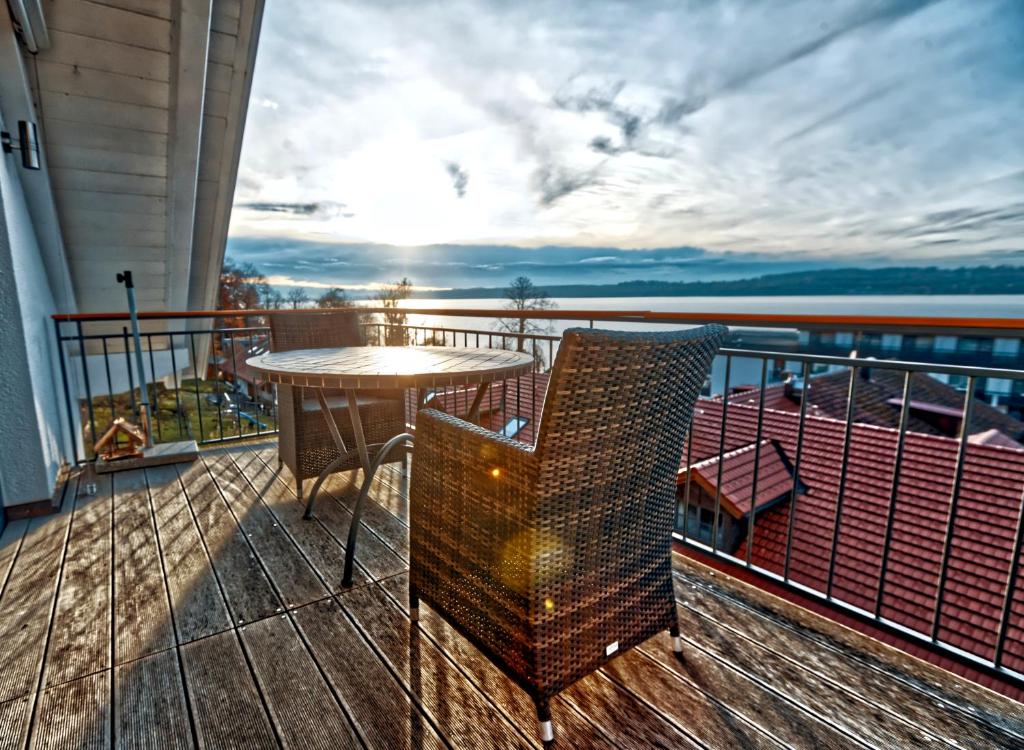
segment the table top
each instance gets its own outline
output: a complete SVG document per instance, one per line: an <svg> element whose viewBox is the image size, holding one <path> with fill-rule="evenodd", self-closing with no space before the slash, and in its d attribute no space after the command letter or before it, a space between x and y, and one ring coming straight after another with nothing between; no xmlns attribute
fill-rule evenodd
<svg viewBox="0 0 1024 750"><path fill-rule="evenodd" d="M247 364L263 374L269 383L318 388L356 388L360 389L425 388L478 384L526 374L532 371L535 362L529 353L487 348L423 347L391 347L374 346L298 350L265 353L248 359Z"/></svg>

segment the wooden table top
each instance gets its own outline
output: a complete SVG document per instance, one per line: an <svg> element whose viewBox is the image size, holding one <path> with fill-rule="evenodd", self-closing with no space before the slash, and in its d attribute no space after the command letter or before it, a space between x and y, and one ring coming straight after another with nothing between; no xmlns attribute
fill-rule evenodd
<svg viewBox="0 0 1024 750"><path fill-rule="evenodd" d="M372 346L298 350L265 353L248 359L247 364L262 373L270 383L319 388L357 388L361 389L426 388L478 384L526 374L532 371L535 362L529 353L487 348L423 347L389 347Z"/></svg>

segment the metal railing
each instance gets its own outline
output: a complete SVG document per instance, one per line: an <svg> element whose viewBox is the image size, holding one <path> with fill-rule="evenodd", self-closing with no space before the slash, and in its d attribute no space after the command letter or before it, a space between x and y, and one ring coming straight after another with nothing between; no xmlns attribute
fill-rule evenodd
<svg viewBox="0 0 1024 750"><path fill-rule="evenodd" d="M1016 393L1024 390L1023 369L823 355L775 348L743 348L741 334L722 350L694 418L681 468L675 540L680 545L749 572L1002 678L1024 682L1024 595L1020 573L1024 541L1024 450L970 443L979 410L992 413L975 398L985 379L1012 382ZM643 313L639 312L450 310L410 308L403 311L428 322L401 326L401 341L411 344L513 348L534 352L536 367L532 375L496 384L481 410L480 423L524 442L534 442L549 371L558 353L559 334L497 330L496 319L569 320L593 327L688 326L717 321L754 328L853 331L855 343L864 332L919 331L936 334L1022 338L1022 321L995 320ZM201 444L276 434L272 397L257 398L241 364L252 349L267 345L266 311L142 314L143 321L168 321L179 328L142 332L153 403L175 408L155 409L154 438L191 426ZM114 403L127 414L135 407L128 331L93 333L88 327L124 320L122 315L60 316L55 321L68 414L74 417L76 396L85 436L95 439L114 415ZM934 375L962 384L955 435L922 434L914 399L915 379ZM899 382L891 426L865 424L859 405L860 391L875 388L868 374L886 372ZM723 486L728 460L743 449L754 454L746 488L751 508L734 519ZM814 404L815 372L846 373L841 413L826 415ZM420 402L460 415L468 411L474 391L451 387L409 398L411 421ZM763 462L770 446L790 476L784 493L761 505ZM377 308L361 308L370 340L394 340L394 327L372 320ZM248 403L260 404L255 423L242 418L238 381L247 382ZM777 402L784 377L801 386L800 398ZM477 328L434 324L455 317L489 321ZM183 379L174 351L186 350L193 377ZM112 366L124 370L127 394L114 392ZM218 405L206 418L180 407L186 393L197 410ZM196 368L197 349L205 336L213 356ZM986 470L993 473L990 507L983 513ZM715 463L710 482L697 477L701 462ZM160 355L170 365L164 383L157 385ZM922 496L920 472L928 469L933 487ZM986 563L965 574L965 561L970 554ZM245 326L218 326L217 320L244 317ZM863 453L870 447L874 471L866 473ZM907 520L925 506L929 507L925 519ZM917 592L907 592L908 581L916 581Z"/></svg>
<svg viewBox="0 0 1024 750"><path fill-rule="evenodd" d="M201 445L277 434L276 409L272 393L249 387L245 375L244 359L266 348L270 329L261 325L219 326L212 323L179 327L181 320L165 315L172 325L160 330L144 329L141 333L144 372L151 409L151 431L155 444L193 438ZM138 418L139 375L134 363L135 345L126 325L118 331L94 332L90 328L111 328L122 316L112 315L83 318L79 316L60 316L53 319L58 347L63 395L69 423L82 425L81 442L76 440L72 450L76 463L94 458L92 447L118 417Z"/></svg>

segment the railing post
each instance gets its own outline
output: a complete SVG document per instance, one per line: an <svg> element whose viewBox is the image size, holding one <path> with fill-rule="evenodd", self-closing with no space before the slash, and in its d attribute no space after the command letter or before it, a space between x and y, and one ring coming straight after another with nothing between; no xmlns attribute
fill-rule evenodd
<svg viewBox="0 0 1024 750"><path fill-rule="evenodd" d="M856 410L856 389L859 370L857 366L851 366L848 390L848 399L843 449L839 483L837 492L836 505L826 591L827 598L831 599L834 585L834 578L842 520L842 515L849 465L849 460L852 438L852 431Z"/></svg>
<svg viewBox="0 0 1024 750"><path fill-rule="evenodd" d="M911 391L911 381L912 373L908 369L905 373L903 389L903 397L900 413L897 444L892 479L886 525L879 576L879 583L874 611L874 617L879 619L883 602L884 590L894 526L902 461L903 457Z"/></svg>
<svg viewBox="0 0 1024 750"><path fill-rule="evenodd" d="M941 611L944 600L944 594L955 526L969 433L969 425L972 411L974 384L975 379L973 375L968 377L961 428L948 516L944 539L942 559L939 574L937 591L931 629L931 639L933 643L937 640L940 627Z"/></svg>
<svg viewBox="0 0 1024 750"><path fill-rule="evenodd" d="M76 331L79 348L85 393L89 418L91 443L95 445L97 439L96 430L94 408L92 401L92 395L88 370L88 366L87 355L85 349L82 325L81 321L76 321Z"/></svg>
<svg viewBox="0 0 1024 750"><path fill-rule="evenodd" d="M1024 493L1022 497L1016 528L1014 543L1012 549L1006 587L1003 598L998 632L993 661L994 666L998 669L1002 668L1002 662L1012 606L1018 578L1018 571L1020 567L1020 558L1024 544Z"/></svg>
<svg viewBox="0 0 1024 750"><path fill-rule="evenodd" d="M712 530L712 551L717 555L719 544L719 530L721 507L721 487L723 478L725 454L727 439L727 421L732 359L732 355L726 355L726 367L723 391L723 400L718 464L715 497L715 506Z"/></svg>
<svg viewBox="0 0 1024 750"><path fill-rule="evenodd" d="M753 542L755 530L755 519L757 508L758 477L763 437L763 423L765 404L765 392L767 384L767 369L768 359L762 359L759 401L757 420L754 465L751 493L751 507L749 513L747 530L745 563L749 567L751 563ZM798 482L798 478L794 475L794 487Z"/></svg>
<svg viewBox="0 0 1024 750"><path fill-rule="evenodd" d="M806 408L810 387L810 362L805 360L802 376L803 380L802 385L798 427L795 451L794 470L794 476L799 477L801 465L806 417ZM794 482L791 498L787 528L786 547L783 572L784 581L788 583L790 578L790 570L792 555L792 545L796 514L798 507L798 482Z"/></svg>
<svg viewBox="0 0 1024 750"><path fill-rule="evenodd" d="M71 454L76 465L79 461L78 442L76 435L74 412L72 406L67 368L65 359L66 355L65 343L61 328L61 323L60 319L54 319L55 334L58 348L58 357L62 380L64 398L68 422L68 438L71 443Z"/></svg>

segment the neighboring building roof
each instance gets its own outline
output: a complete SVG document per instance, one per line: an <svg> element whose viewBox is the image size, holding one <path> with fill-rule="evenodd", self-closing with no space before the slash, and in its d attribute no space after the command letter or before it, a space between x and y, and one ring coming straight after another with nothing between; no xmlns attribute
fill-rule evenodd
<svg viewBox="0 0 1024 750"><path fill-rule="evenodd" d="M1024 451L973 443L967 450L951 550L947 583L938 636L945 642L988 659L992 657L1024 488ZM881 616L915 630L928 632L932 619L958 446L956 439L908 432L899 482ZM874 611L898 435L896 430L855 423L852 434L836 560L833 596L855 606ZM790 570L791 580L821 591L826 589L842 460L845 424L842 420L808 417L805 424L799 475L807 490L797 496ZM790 506L786 501L757 515L752 552L753 563L778 574L783 574ZM719 399L700 400L692 434L694 463L718 455L723 402ZM728 410L726 452L752 444L756 435L757 408L731 403ZM764 411L763 437L777 441L787 456L795 458L799 415L773 410ZM1024 626L1010 627L1003 661L1008 668L1024 671ZM1024 595L1019 594L1014 607L1017 624L1024 615ZM736 554L746 556L745 545Z"/></svg>
<svg viewBox="0 0 1024 750"><path fill-rule="evenodd" d="M483 426L497 432L503 428L510 418L519 417L526 419L527 423L514 437L521 442L534 443L536 435L535 431L541 416L549 378L549 373L537 373L493 383L480 406L480 421ZM427 403L427 407L440 409L455 416L466 417L476 392L476 386L466 388L461 387L438 390Z"/></svg>
<svg viewBox="0 0 1024 750"><path fill-rule="evenodd" d="M866 367L857 383L855 421L883 427L898 427L902 398L904 373L898 371ZM911 400L907 431L929 434L943 434L933 423L923 418L921 412L926 412L960 421L965 394L925 373L914 373L911 378ZM810 377L808 414L846 419L849 373L845 370ZM1014 440L1024 434L1024 423L976 398L972 407L971 432L996 429ZM765 389L765 408L795 412L799 410L799 396L788 397L786 384L776 384ZM730 402L757 406L760 390L754 389L731 395Z"/></svg>
<svg viewBox="0 0 1024 750"><path fill-rule="evenodd" d="M716 456L697 463L692 468L693 478L710 494L714 495L718 486L718 464L722 464L721 500L722 508L735 518L742 518L750 511L752 504L753 483L750 479L754 476L755 460L757 456L756 443L726 453L723 462ZM793 489L793 470L779 443L771 440L762 440L757 472L758 482L755 507L759 509L783 497L789 497Z"/></svg>
<svg viewBox="0 0 1024 750"><path fill-rule="evenodd" d="M217 358L211 363L220 371L236 380L246 382L257 386L261 386L266 383L265 377L248 364L247 359L267 351L270 337L266 334L254 334L249 336L224 336L221 340L221 356Z"/></svg>
<svg viewBox="0 0 1024 750"><path fill-rule="evenodd" d="M1024 450L1024 445L1006 436L997 429L991 429L984 432L977 433L969 436L968 441L971 444L996 446L1020 450Z"/></svg>

